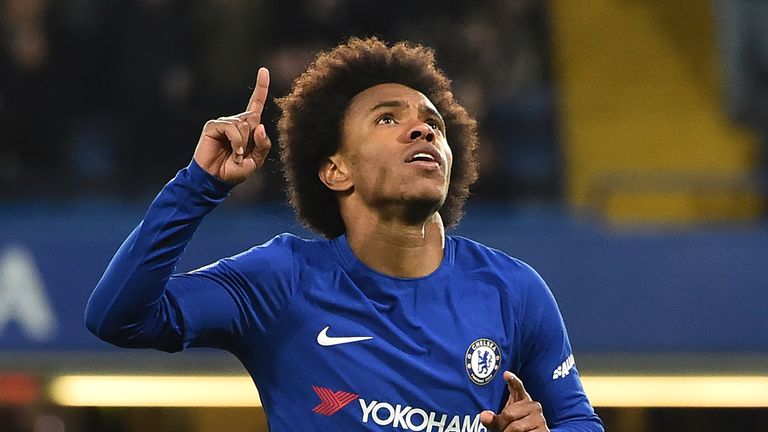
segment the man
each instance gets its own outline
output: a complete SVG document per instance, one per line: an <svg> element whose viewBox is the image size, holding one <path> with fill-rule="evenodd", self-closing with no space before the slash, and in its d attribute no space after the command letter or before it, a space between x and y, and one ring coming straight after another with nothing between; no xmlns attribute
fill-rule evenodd
<svg viewBox="0 0 768 432"><path fill-rule="evenodd" d="M475 180L475 123L451 95L449 81L435 65L432 50L406 43L389 46L376 39L355 39L319 55L279 104L284 112L279 123L281 151L291 202L300 220L329 240L305 240L285 234L243 253L186 274L172 275L174 266L201 219L262 164L271 145L260 120L270 78L266 69L259 69L256 86L246 112L206 123L192 160L156 197L142 221L116 254L91 297L85 315L89 330L115 345L177 351L189 346L220 347L239 357L258 387L272 431L314 430L525 431L603 430L582 389L560 313L548 288L531 267L500 252L462 238L446 236L443 229L458 222L469 185Z"/></svg>

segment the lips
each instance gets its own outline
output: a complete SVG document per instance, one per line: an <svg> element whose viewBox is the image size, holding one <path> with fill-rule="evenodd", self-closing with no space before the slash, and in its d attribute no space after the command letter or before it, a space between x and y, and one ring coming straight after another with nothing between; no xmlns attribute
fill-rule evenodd
<svg viewBox="0 0 768 432"><path fill-rule="evenodd" d="M442 156L438 150L432 145L422 145L414 148L410 150L405 159L406 163L422 162L427 163L435 163L440 166L444 166L444 161Z"/></svg>

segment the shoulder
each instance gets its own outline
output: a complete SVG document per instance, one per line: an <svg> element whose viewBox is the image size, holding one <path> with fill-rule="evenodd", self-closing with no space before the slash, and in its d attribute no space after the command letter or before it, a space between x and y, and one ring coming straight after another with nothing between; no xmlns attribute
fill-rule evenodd
<svg viewBox="0 0 768 432"><path fill-rule="evenodd" d="M322 256L330 248L328 240L305 239L289 233L282 233L261 244L253 247L226 260L230 263L245 270L252 271L258 270L285 271L293 271L298 267L315 260L317 256Z"/></svg>
<svg viewBox="0 0 768 432"><path fill-rule="evenodd" d="M255 246L239 255L262 254L273 254L277 255L286 254L305 254L309 255L313 253L317 253L327 247L328 241L302 238L290 233L282 233L261 244Z"/></svg>
<svg viewBox="0 0 768 432"><path fill-rule="evenodd" d="M520 259L513 257L502 251L463 237L450 237L454 248L453 271L483 285L493 286L516 308L521 312L531 306L548 302L552 295L550 289L536 270L531 266Z"/></svg>
<svg viewBox="0 0 768 432"><path fill-rule="evenodd" d="M500 277L509 282L539 282L541 278L534 268L525 262L502 251L485 245L470 239L458 236L449 236L448 240L452 242L454 249L454 267L473 274L482 275L494 275Z"/></svg>

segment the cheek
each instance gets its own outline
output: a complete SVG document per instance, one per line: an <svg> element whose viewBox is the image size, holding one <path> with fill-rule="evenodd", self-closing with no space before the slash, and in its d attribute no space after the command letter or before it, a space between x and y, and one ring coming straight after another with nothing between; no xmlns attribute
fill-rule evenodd
<svg viewBox="0 0 768 432"><path fill-rule="evenodd" d="M391 162L392 155L381 149L377 150L372 148L366 149L360 148L350 159L355 178L355 183L360 187L376 190L381 188L388 183L404 181L402 176L398 175L397 171Z"/></svg>
<svg viewBox="0 0 768 432"><path fill-rule="evenodd" d="M361 147L351 155L350 159L356 171L365 174L382 168L382 159L385 155L379 153L372 148Z"/></svg>
<svg viewBox="0 0 768 432"><path fill-rule="evenodd" d="M446 151L445 156L447 160L447 169L446 171L448 175L449 177L452 169L453 157L452 151L449 145L446 144Z"/></svg>

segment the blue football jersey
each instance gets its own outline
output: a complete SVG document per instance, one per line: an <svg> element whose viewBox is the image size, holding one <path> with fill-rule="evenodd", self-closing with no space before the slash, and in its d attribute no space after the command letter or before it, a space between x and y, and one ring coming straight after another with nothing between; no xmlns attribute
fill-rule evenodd
<svg viewBox="0 0 768 432"><path fill-rule="evenodd" d="M458 432L485 431L478 414L486 408L497 412L508 399L502 371L511 370L521 379L532 398L541 403L548 426L553 430L602 431L602 426L582 389L564 324L549 288L530 266L503 253L461 237L446 236L443 262L432 274L417 279L386 276L367 267L355 257L344 236L331 240L306 240L286 233L240 254L188 273L172 275L174 266L201 219L225 197L230 187L205 173L194 162L166 186L151 205L144 219L118 252L90 298L85 317L89 328L102 338L120 346L152 347L173 352L188 347L215 347L227 350L238 357L256 384L272 431L331 431L342 430Z"/></svg>

